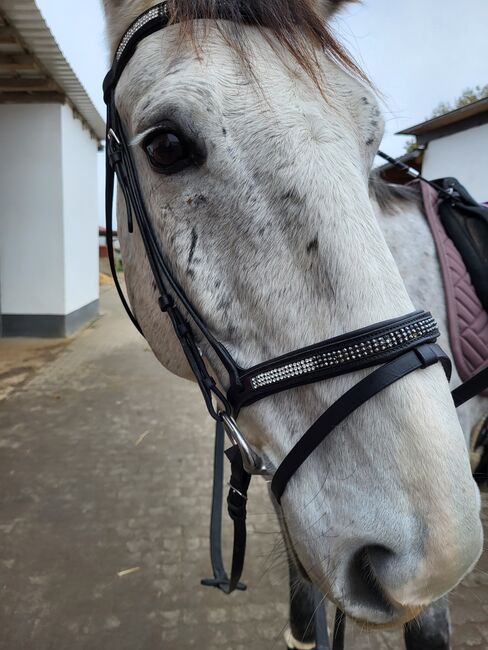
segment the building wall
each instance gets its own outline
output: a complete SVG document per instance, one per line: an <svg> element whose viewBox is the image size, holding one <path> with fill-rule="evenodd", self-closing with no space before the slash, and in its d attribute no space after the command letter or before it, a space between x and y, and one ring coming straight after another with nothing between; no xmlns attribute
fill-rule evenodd
<svg viewBox="0 0 488 650"><path fill-rule="evenodd" d="M66 335L97 312L98 287L97 149L97 144L68 107L60 104L30 104L12 105L2 104L0 108L0 293L1 327L4 335Z"/></svg>
<svg viewBox="0 0 488 650"><path fill-rule="evenodd" d="M423 173L429 180L449 176L457 178L478 201L483 202L488 201L488 124L487 124L447 136L430 142L426 151L422 169Z"/></svg>
<svg viewBox="0 0 488 650"><path fill-rule="evenodd" d="M61 106L54 104L36 105L32 104L18 105L2 104L0 108L0 295L2 314L65 314L65 306L62 186L61 163Z"/></svg>
<svg viewBox="0 0 488 650"><path fill-rule="evenodd" d="M64 229L65 299L65 313L70 313L98 299L99 293L98 266L98 213L97 190L97 146L89 132L74 115L70 107L65 105L61 109L63 202L63 212L65 216Z"/></svg>

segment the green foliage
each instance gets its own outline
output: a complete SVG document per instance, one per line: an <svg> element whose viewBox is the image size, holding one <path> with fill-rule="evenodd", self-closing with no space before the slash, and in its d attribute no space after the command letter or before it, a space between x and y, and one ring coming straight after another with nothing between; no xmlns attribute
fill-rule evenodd
<svg viewBox="0 0 488 650"><path fill-rule="evenodd" d="M450 104L446 102L442 102L433 110L431 117L425 119L431 119L435 117L438 117L458 108L462 107L479 100L488 97L488 84L484 86L477 86L474 88L466 88L453 104Z"/></svg>
<svg viewBox="0 0 488 650"><path fill-rule="evenodd" d="M416 139L417 138L413 137L407 140L404 144L405 153L409 153L416 150L417 148L417 144Z"/></svg>
<svg viewBox="0 0 488 650"><path fill-rule="evenodd" d="M440 102L432 112L432 114L424 119L427 120L437 117L441 116L453 110L453 108L449 103L445 102Z"/></svg>

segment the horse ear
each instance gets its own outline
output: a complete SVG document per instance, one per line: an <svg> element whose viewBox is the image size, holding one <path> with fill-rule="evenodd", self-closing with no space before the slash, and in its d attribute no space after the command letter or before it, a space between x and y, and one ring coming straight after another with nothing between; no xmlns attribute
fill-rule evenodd
<svg viewBox="0 0 488 650"><path fill-rule="evenodd" d="M328 18L341 9L350 2L354 2L358 0L313 0L313 5L314 3L316 9L324 18Z"/></svg>
<svg viewBox="0 0 488 650"><path fill-rule="evenodd" d="M117 14L121 12L125 4L129 4L124 0L102 0L102 4L104 9L107 20L109 21L116 18Z"/></svg>

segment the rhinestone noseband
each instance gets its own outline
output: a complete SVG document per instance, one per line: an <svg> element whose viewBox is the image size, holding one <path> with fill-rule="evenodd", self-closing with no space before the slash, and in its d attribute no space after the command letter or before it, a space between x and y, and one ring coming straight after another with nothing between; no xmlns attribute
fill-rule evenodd
<svg viewBox="0 0 488 650"><path fill-rule="evenodd" d="M434 318L430 317L419 321L414 324L395 329L387 335L380 336L329 352L323 352L303 359L297 362L288 363L268 371L261 372L250 378L251 387L256 390L261 387L277 383L293 377L310 375L316 371L328 368L342 368L360 359L371 359L387 350L391 350L399 348L407 342L415 340L424 334L432 334L438 329Z"/></svg>
<svg viewBox="0 0 488 650"><path fill-rule="evenodd" d="M241 374L242 389L238 392L231 392L233 402L241 407L252 403L269 395L291 387L322 380L382 363L424 341L433 341L439 334L436 322L430 314L423 312L416 312L403 318L385 322L332 339L259 365Z"/></svg>

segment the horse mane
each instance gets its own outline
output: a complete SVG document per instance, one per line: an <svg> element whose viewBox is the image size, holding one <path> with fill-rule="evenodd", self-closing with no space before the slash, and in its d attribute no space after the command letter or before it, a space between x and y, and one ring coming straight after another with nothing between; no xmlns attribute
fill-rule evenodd
<svg viewBox="0 0 488 650"><path fill-rule="evenodd" d="M271 46L275 48L277 42L288 51L311 78L320 86L319 73L316 50L321 50L344 69L369 84L365 74L332 34L323 16L318 12L314 0L228 0L221 2L214 0L174 0L171 12L173 22L181 24L181 38L189 38L196 44L195 19L219 20L218 25L228 45L234 49L247 69L252 73L252 68L246 43L244 27L250 24L255 26L260 30Z"/></svg>
<svg viewBox="0 0 488 650"><path fill-rule="evenodd" d="M369 183L369 191L371 199L377 203L382 212L389 214L393 214L409 203L415 205L423 210L420 191L418 186L410 185L401 185L389 183L383 179L378 171L374 169L370 174Z"/></svg>

